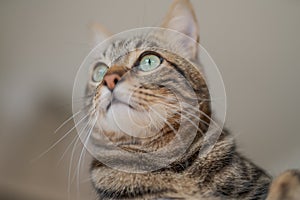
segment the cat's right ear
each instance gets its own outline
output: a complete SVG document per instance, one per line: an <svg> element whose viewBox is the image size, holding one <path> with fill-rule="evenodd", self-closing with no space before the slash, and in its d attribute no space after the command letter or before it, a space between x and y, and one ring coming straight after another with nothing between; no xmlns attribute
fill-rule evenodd
<svg viewBox="0 0 300 200"><path fill-rule="evenodd" d="M185 48L184 52L188 52L191 57L194 58L197 56L199 37L199 29L196 16L192 5L189 0L175 0L171 6L161 26L163 28L171 29L179 32L184 34L190 38L180 38L178 42L182 44Z"/></svg>
<svg viewBox="0 0 300 200"><path fill-rule="evenodd" d="M106 28L101 25L97 23L93 23L90 25L91 35L92 45L95 46L102 42L106 39L112 35Z"/></svg>

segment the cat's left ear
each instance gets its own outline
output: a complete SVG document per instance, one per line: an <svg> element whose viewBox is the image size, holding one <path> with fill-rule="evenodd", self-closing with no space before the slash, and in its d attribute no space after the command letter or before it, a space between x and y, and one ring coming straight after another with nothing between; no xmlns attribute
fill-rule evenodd
<svg viewBox="0 0 300 200"><path fill-rule="evenodd" d="M92 42L92 45L95 46L97 45L112 35L113 34L109 32L106 28L101 25L97 23L92 23L90 26Z"/></svg>
<svg viewBox="0 0 300 200"><path fill-rule="evenodd" d="M187 50L191 53L191 54L194 59L197 55L198 46L199 38L199 29L195 13L194 12L192 5L189 0L175 0L163 22L162 27L165 28L172 29L176 31L180 32L192 38L192 40L191 40L187 38L179 38L181 39L184 46L188 48Z"/></svg>

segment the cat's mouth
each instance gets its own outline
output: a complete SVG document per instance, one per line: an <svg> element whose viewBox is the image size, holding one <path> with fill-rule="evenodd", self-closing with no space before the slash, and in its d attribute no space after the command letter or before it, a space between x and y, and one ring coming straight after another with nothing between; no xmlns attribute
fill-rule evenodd
<svg viewBox="0 0 300 200"><path fill-rule="evenodd" d="M134 107L128 103L120 100L117 98L113 96L111 101L109 103L106 108L106 112L108 112L108 111L113 105L120 104L127 106L132 109L134 109Z"/></svg>

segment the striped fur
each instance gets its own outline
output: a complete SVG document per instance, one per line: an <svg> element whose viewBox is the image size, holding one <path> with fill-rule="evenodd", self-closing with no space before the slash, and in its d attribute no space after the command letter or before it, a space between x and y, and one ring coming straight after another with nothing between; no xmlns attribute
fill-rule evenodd
<svg viewBox="0 0 300 200"><path fill-rule="evenodd" d="M167 168L159 170L154 172L142 174L119 172L103 165L95 159L92 165L91 172L94 186L98 193L100 199L193 199L203 199L207 200L212 199L265 199L267 194L270 181L270 177L262 170L253 164L248 160L239 155L235 150L235 146L230 135L223 133L223 134L211 153L200 159L197 154L193 155L183 162L172 165Z"/></svg>
<svg viewBox="0 0 300 200"><path fill-rule="evenodd" d="M161 134L145 138L137 137L143 130L150 134L154 129L134 130L136 137L130 136L109 126L110 121L105 121L105 116L108 112L109 106L100 107L104 100L103 93L107 91L102 83L96 84L91 81L87 87L87 94L93 94L89 102L99 112L100 118L94 129L91 137L97 138L99 132L105 135L113 142L126 151L139 153L154 152L168 145L174 138L179 127L178 119L184 114L177 109L178 105L174 97L167 89L151 83L156 82L175 87L181 99L187 100L193 96L187 87L191 87L196 94L197 100L195 108L200 110L197 117L200 121L196 135L185 154L167 166L150 172L141 173L127 172L107 166L97 159L93 161L90 171L93 185L100 199L145 199L160 200L183 199L218 200L226 199L239 200L266 200L271 182L271 177L261 169L236 151L235 143L229 132L223 130L215 145L211 151L203 156L199 156L199 152L203 144L204 136L211 121L211 112L208 88L203 73L196 67L199 63L197 56L197 44L180 36L178 41L163 31L149 33L142 35L134 36L119 40L115 40L103 51L99 52L97 59L110 65L107 74L116 73L122 78L118 85L126 85L123 90L132 91L131 107L137 111L145 110L150 113L150 106L163 101L168 114L163 116L170 125L164 124L158 119L154 120ZM195 41L199 41L198 30L195 15L188 0L176 0L163 23L163 28L171 28L189 36ZM140 57L146 52L152 52L160 56L162 60L160 68L146 75L140 75L135 67ZM290 195L290 190L285 189L274 182L269 199L289 199L284 197ZM123 160L128 162L128 169L134 168L134 164L130 165L131 158L116 154L112 151L103 156L109 159ZM295 185L299 187L299 173L290 173L285 179L289 182L290 176L294 177ZM192 126L186 128L183 133L182 138L188 138ZM166 101L162 97L166 97L175 101ZM138 89L133 92L133 88L139 85Z"/></svg>

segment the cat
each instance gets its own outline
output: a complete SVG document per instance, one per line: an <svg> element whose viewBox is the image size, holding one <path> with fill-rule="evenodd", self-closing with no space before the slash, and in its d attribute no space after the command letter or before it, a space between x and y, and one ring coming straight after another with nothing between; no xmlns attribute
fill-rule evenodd
<svg viewBox="0 0 300 200"><path fill-rule="evenodd" d="M106 49L100 52L96 63L92 66L86 91L88 98L86 105L90 107L90 119L95 119L91 137L94 141L95 146L103 144L101 133L122 150L130 153L123 155L112 149L99 153L100 159L95 158L91 165L90 173L92 182L99 199L154 199L158 200L181 199L192 199L213 200L230 199L235 200L244 199L249 200L272 199L299 199L299 171L289 171L279 177L271 186L272 178L265 171L237 152L234 140L229 132L223 129L212 149L206 154L199 157L199 152L204 143L203 139L208 130L209 124L213 123L210 97L204 74L194 65L199 65L198 51L199 33L195 14L189 0L175 0L163 22L161 28L170 29L189 37L179 37L175 40L169 35L159 31L151 33L146 36L134 36L111 42ZM169 145L178 133L180 117L190 118L185 111L179 109L179 103L175 101L175 97L167 88L171 86L184 101L194 95L197 100L195 108L199 125L191 143L182 156L172 159L173 151L178 150L176 144L172 146ZM143 161L127 155L154 153L162 149L165 149L166 159L149 157L150 161L150 171L144 166L140 166ZM180 138L188 140L191 126L180 131ZM142 129L134 125L132 121L141 124ZM151 106L159 105L154 111ZM126 131L121 130L119 126L124 126ZM293 188L298 188L298 190L289 191ZM117 125L114 120L120 121ZM144 137L145 133L151 136ZM130 102L126 100L130 96ZM113 110L117 111L114 116ZM129 109L131 116L127 113ZM116 166L123 169L118 170ZM103 163L101 159L106 159ZM160 131L159 135L155 134ZM138 171L142 168L142 172Z"/></svg>

